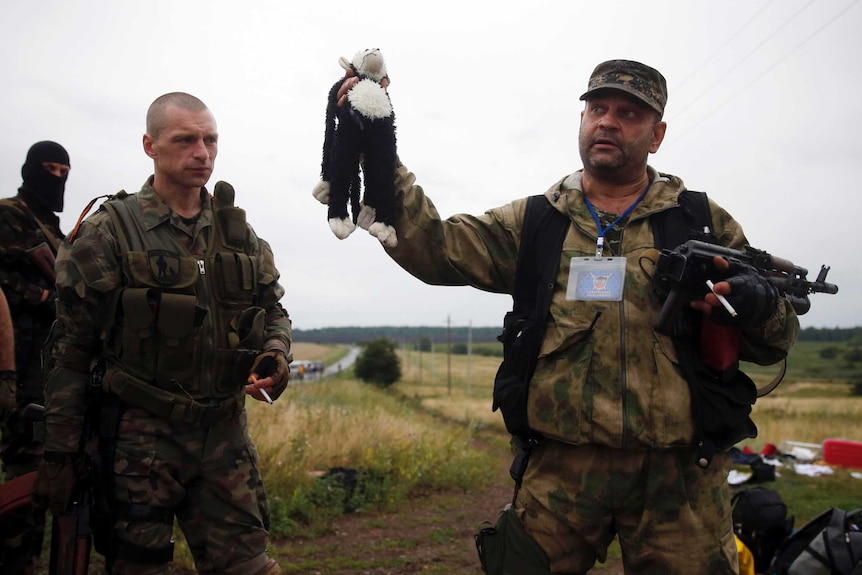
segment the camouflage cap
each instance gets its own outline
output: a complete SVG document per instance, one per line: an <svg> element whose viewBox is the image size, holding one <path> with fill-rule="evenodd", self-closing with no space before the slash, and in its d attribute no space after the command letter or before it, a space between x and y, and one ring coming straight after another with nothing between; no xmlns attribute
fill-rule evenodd
<svg viewBox="0 0 862 575"><path fill-rule="evenodd" d="M580 96L580 100L585 100L596 91L604 89L614 89L628 93L636 97L663 115L664 110L667 100L667 88L665 78L656 70L644 64L635 61L623 60L611 60L599 64L594 70L589 80L587 92Z"/></svg>

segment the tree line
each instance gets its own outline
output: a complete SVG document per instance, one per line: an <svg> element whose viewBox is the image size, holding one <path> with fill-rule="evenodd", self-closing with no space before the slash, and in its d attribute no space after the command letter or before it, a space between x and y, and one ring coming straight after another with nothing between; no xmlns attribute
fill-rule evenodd
<svg viewBox="0 0 862 575"><path fill-rule="evenodd" d="M361 344L384 337L400 344L414 346L428 339L435 345L449 343L453 344L460 343L467 344L468 338L474 343L482 343L497 342L496 337L502 332L502 327L473 327L461 326L448 328L444 327L416 326L380 326L376 327L334 327L305 330L301 329L293 329L294 340L307 343L332 344Z"/></svg>
<svg viewBox="0 0 862 575"><path fill-rule="evenodd" d="M379 326L375 327L330 327L305 330L301 329L294 329L294 339L301 342L325 344L356 344L361 345L375 339L386 338L403 345L414 346L429 340L435 345L478 343L486 343L497 342L496 337L501 333L501 327L482 327L452 326L451 328L435 326ZM855 340L862 340L862 327L844 328L815 328L809 327L800 331L799 341L820 341L841 342Z"/></svg>

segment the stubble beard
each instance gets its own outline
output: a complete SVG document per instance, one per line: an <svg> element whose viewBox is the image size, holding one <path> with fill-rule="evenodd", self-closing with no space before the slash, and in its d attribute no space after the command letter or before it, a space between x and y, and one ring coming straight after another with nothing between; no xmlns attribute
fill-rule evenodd
<svg viewBox="0 0 862 575"><path fill-rule="evenodd" d="M635 158L640 157L639 151L640 147L639 142L623 143L616 138L609 138L605 135L596 135L592 137L587 137L581 134L579 141L580 155L585 170L595 177L611 182L617 181L624 182L629 178L628 172L635 168L639 170L645 168L645 160L643 168L639 165L635 166ZM593 152L592 146L598 139L611 139L617 148L617 153ZM648 154L648 150L644 157Z"/></svg>

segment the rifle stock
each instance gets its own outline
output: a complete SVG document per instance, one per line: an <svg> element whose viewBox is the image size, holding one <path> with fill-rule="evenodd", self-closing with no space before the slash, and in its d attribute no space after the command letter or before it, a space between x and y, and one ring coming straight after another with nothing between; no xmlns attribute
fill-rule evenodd
<svg viewBox="0 0 862 575"><path fill-rule="evenodd" d="M29 260L41 273L46 280L53 286L56 282L55 261L55 255L47 243L43 242L38 245L24 252Z"/></svg>
<svg viewBox="0 0 862 575"><path fill-rule="evenodd" d="M87 575L92 544L92 534L90 526L90 511L92 504L92 494L88 485L83 485L76 497L65 512L52 518L52 532L48 575ZM30 402L23 410L22 417L35 421L44 421L44 406ZM32 502L32 488L37 472L33 472L17 479L29 478L28 502Z"/></svg>
<svg viewBox="0 0 862 575"><path fill-rule="evenodd" d="M823 265L815 281L807 281L808 270L795 265L791 261L774 256L764 251L749 247L741 251L696 240L690 240L671 250L662 250L656 263L657 278L660 283L669 287L669 293L655 321L655 329L661 333L671 335L677 314L683 306L707 293L706 280L720 281L724 279L714 266L712 258L719 256L734 264L753 266L759 275L772 283L780 294L789 301L798 315L806 314L810 308L809 295L815 293L836 294L839 286L825 282L830 267Z"/></svg>
<svg viewBox="0 0 862 575"><path fill-rule="evenodd" d="M85 491L79 501L73 502L68 510L62 514L53 517L50 559L48 575L87 575L92 544L92 536L90 528L90 510L91 504L89 492Z"/></svg>

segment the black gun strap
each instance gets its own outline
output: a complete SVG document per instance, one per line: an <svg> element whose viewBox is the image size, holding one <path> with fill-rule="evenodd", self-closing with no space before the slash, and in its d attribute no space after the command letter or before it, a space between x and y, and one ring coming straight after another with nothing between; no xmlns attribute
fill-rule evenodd
<svg viewBox="0 0 862 575"><path fill-rule="evenodd" d="M571 219L557 210L544 195L535 195L528 198L521 234L513 298L513 311L526 318L536 318L539 322L540 329L534 331L535 338L524 347L531 352L526 356L529 362L524 371L526 383L531 379L545 330L546 322L542 321L548 314L561 258L562 246Z"/></svg>
<svg viewBox="0 0 862 575"><path fill-rule="evenodd" d="M513 296L513 314L525 319L524 323L535 327L524 330L524 336L521 340L524 352L516 355L524 365L519 384L527 388L533 374L544 335L560 262L563 242L570 224L570 218L556 209L543 194L528 197L521 234ZM509 473L515 481L515 492L513 500L517 495L535 437L527 429L524 436L513 434L512 445L514 457ZM512 345L510 341L503 345ZM526 391L523 395L526 402Z"/></svg>
<svg viewBox="0 0 862 575"><path fill-rule="evenodd" d="M668 209L651 216L651 221L656 248L660 250L665 249L673 249L692 238L713 243L717 242L712 231L713 224L707 194L703 192L684 190L678 195L678 207Z"/></svg>

